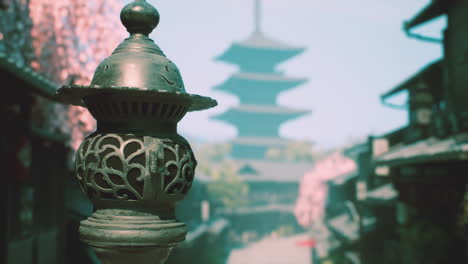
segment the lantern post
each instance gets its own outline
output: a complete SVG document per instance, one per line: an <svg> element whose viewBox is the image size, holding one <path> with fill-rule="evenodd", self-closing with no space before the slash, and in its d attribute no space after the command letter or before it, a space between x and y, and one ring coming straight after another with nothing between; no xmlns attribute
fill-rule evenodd
<svg viewBox="0 0 468 264"><path fill-rule="evenodd" d="M76 153L76 177L84 193L94 203L95 211L89 218L81 222L79 230L81 240L94 249L103 264L135 263L164 263L174 246L185 239L186 229L184 224L176 221L174 211L177 202L183 199L189 190L194 179L196 160L188 142L177 133L177 124L187 112L207 109L216 106L217 102L211 98L187 93L177 67L148 36L159 23L159 12L144 0L136 0L122 8L120 17L130 36L121 43L114 52L99 65L89 86L69 85L58 89L57 96L65 103L86 107L97 121L97 130L83 141Z"/></svg>

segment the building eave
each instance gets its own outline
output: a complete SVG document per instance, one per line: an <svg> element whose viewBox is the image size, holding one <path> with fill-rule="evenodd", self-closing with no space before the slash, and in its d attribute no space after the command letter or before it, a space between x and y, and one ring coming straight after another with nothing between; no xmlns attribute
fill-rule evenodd
<svg viewBox="0 0 468 264"><path fill-rule="evenodd" d="M29 66L17 64L14 60L4 53L0 52L0 72L3 74L7 74L14 77L17 81L17 85L20 84L26 89L31 91L32 93L37 94L52 100L57 101L54 95L59 86L32 70Z"/></svg>
<svg viewBox="0 0 468 264"><path fill-rule="evenodd" d="M391 90L381 95L381 100L384 102L389 98L405 90L410 90L416 88L421 80L427 80L432 83L429 79L438 78L442 78L443 67L442 66L443 62L442 58L433 62L426 66L421 70L406 80L402 83Z"/></svg>
<svg viewBox="0 0 468 264"><path fill-rule="evenodd" d="M444 139L440 139L432 137L427 139L421 140L411 144L406 145L400 144L390 149L390 151L377 157L374 161L376 165L399 166L420 164L430 162L442 163L448 161L457 161L468 160L468 133L463 133Z"/></svg>
<svg viewBox="0 0 468 264"><path fill-rule="evenodd" d="M430 4L429 4L425 7L418 13L412 18L404 22L404 30L408 31L409 30L420 25L425 23L440 16L445 13L446 13L448 4L451 1L441 0L432 0Z"/></svg>

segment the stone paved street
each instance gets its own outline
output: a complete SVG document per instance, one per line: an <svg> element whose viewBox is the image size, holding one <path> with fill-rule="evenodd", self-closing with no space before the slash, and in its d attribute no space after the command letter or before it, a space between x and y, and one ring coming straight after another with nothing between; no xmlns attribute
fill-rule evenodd
<svg viewBox="0 0 468 264"><path fill-rule="evenodd" d="M272 236L265 238L259 242L253 243L246 248L232 251L227 263L230 264L312 264L311 259L310 248L299 245L299 242L307 239L307 235L298 235L284 238L282 237L274 237Z"/></svg>

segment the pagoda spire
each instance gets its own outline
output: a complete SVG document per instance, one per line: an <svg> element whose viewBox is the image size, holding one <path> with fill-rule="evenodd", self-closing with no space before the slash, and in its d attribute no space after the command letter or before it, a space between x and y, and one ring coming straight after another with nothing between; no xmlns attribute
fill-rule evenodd
<svg viewBox="0 0 468 264"><path fill-rule="evenodd" d="M255 12L254 16L255 22L255 32L261 32L261 0L255 0Z"/></svg>

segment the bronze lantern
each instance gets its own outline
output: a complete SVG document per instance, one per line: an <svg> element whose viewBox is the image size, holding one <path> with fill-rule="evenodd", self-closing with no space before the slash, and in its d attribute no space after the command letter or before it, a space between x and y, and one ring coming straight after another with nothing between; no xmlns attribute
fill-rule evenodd
<svg viewBox="0 0 468 264"><path fill-rule="evenodd" d="M148 36L159 23L159 12L144 0L136 0L122 8L120 17L130 36L121 43L114 52L99 65L89 86L66 85L58 90L57 95L63 102L86 107L97 121L97 130L83 141L76 153L76 176L84 193L94 204L95 210L92 216L82 222L79 229L81 239L95 250L102 263L164 263L172 248L179 242L184 240L186 232L185 224L175 221L174 210L177 202L183 199L189 190L194 179L196 161L188 142L177 133L177 125L187 112L206 109L216 106L217 102L210 98L187 93L177 67Z"/></svg>

